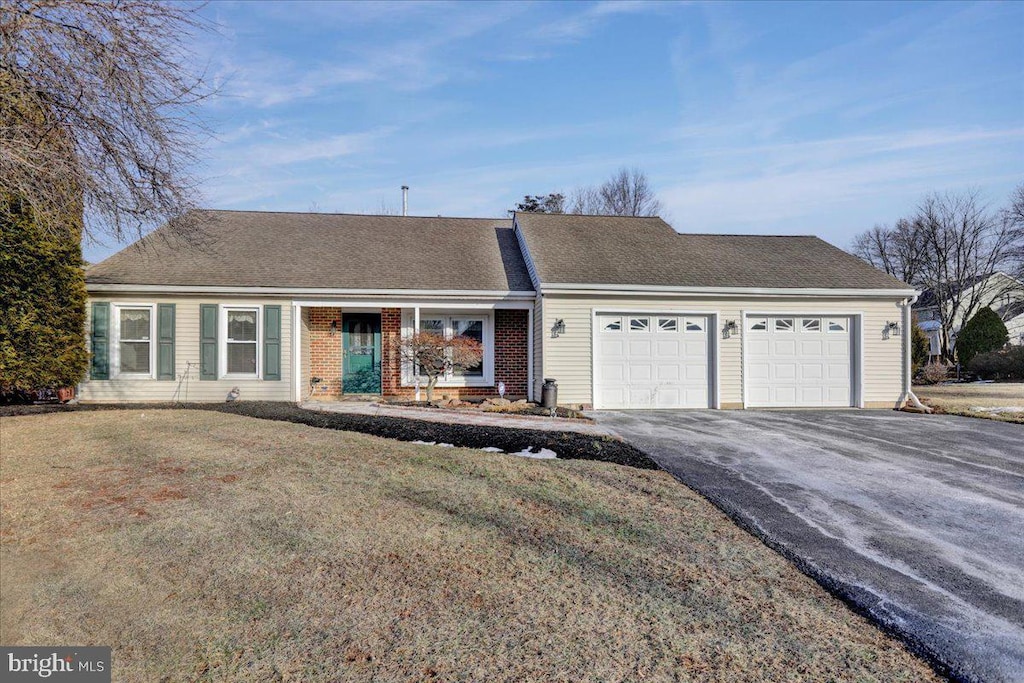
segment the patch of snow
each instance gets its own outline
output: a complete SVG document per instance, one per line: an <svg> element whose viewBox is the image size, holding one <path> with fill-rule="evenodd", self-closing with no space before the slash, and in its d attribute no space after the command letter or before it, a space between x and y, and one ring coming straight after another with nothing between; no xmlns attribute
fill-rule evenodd
<svg viewBox="0 0 1024 683"><path fill-rule="evenodd" d="M436 445L436 442L432 441L430 442L419 440L414 440L416 441L411 441L410 443L418 445Z"/></svg>
<svg viewBox="0 0 1024 683"><path fill-rule="evenodd" d="M498 453L504 453L503 449L491 446L483 448L479 449L485 452Z"/></svg>
<svg viewBox="0 0 1024 683"><path fill-rule="evenodd" d="M450 443L438 443L437 446L442 447L449 448L454 447L454 445Z"/></svg>
<svg viewBox="0 0 1024 683"><path fill-rule="evenodd" d="M557 453L545 448L540 448L536 453L531 451L528 447L519 452L511 453L513 455L536 459L557 459Z"/></svg>
<svg viewBox="0 0 1024 683"><path fill-rule="evenodd" d="M997 406L989 407L973 406L970 410L978 412L984 412L998 414L1005 413L1024 412L1024 406Z"/></svg>

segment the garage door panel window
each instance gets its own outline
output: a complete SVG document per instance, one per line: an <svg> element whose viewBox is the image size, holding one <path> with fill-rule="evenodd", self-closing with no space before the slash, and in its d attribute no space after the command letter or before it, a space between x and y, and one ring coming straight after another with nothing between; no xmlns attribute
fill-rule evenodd
<svg viewBox="0 0 1024 683"><path fill-rule="evenodd" d="M676 332L678 329L678 319L673 317L671 318L658 318L658 327L659 331L668 332Z"/></svg>
<svg viewBox="0 0 1024 683"><path fill-rule="evenodd" d="M767 331L767 318L751 318L749 321L749 331Z"/></svg>
<svg viewBox="0 0 1024 683"><path fill-rule="evenodd" d="M794 329L794 320L791 318L776 318L774 322L774 328L776 332L792 332Z"/></svg>
<svg viewBox="0 0 1024 683"><path fill-rule="evenodd" d="M821 329L821 320L817 318L813 318L809 319L802 319L802 327L804 332L819 332Z"/></svg>
<svg viewBox="0 0 1024 683"><path fill-rule="evenodd" d="M846 332L847 328L847 324L845 320L829 320L828 325L828 332L833 333L841 333Z"/></svg>
<svg viewBox="0 0 1024 683"><path fill-rule="evenodd" d="M686 332L700 332L704 331L704 319L694 318L686 318L685 328Z"/></svg>
<svg viewBox="0 0 1024 683"><path fill-rule="evenodd" d="M629 323L630 331L633 332L644 332L649 331L650 323L648 318L631 318Z"/></svg>
<svg viewBox="0 0 1024 683"><path fill-rule="evenodd" d="M602 329L606 332L614 332L621 331L622 327L622 323L621 318L610 318L605 321Z"/></svg>

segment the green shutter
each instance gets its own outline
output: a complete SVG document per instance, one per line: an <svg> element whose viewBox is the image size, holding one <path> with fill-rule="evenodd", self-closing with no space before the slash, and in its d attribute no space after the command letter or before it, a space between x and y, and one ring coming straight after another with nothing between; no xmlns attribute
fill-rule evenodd
<svg viewBox="0 0 1024 683"><path fill-rule="evenodd" d="M264 360L263 371L263 380L281 380L281 305L266 305L264 309L264 324L263 347Z"/></svg>
<svg viewBox="0 0 1024 683"><path fill-rule="evenodd" d="M200 364L200 380L217 380L217 315L218 307L214 304L201 304L200 309L200 343L201 347Z"/></svg>
<svg viewBox="0 0 1024 683"><path fill-rule="evenodd" d="M157 362L157 380L175 380L175 304L158 304L157 311L158 320L157 341L158 345Z"/></svg>
<svg viewBox="0 0 1024 683"><path fill-rule="evenodd" d="M110 304L106 302L95 302L92 306L91 329L91 355L90 378L97 380L108 380L110 375L109 360L110 328Z"/></svg>

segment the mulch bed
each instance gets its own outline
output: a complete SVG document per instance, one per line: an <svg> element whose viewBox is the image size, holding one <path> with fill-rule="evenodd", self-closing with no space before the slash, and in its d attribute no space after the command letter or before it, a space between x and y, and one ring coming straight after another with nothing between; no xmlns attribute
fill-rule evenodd
<svg viewBox="0 0 1024 683"><path fill-rule="evenodd" d="M0 417L69 412L104 410L121 410L188 409L207 410L262 419L291 422L322 428L356 432L404 441L420 441L446 443L461 447L474 448L494 447L513 453L528 449L546 448L556 453L558 458L602 461L642 469L660 469L645 453L625 442L611 437L588 435L572 432L533 430L504 427L450 424L395 417L332 413L304 409L287 402L260 402L242 401L233 403L199 404L148 403L140 404L13 405L0 407Z"/></svg>

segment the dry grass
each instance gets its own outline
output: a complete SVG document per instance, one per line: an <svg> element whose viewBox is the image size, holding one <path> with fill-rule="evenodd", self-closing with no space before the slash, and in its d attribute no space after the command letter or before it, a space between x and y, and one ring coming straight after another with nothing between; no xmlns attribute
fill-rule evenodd
<svg viewBox="0 0 1024 683"><path fill-rule="evenodd" d="M976 409L978 408L1019 407L1024 406L1024 383L1016 382L1004 383L974 383L915 386L914 391L923 402L935 408L937 412L1020 423L1024 423L1024 410L1005 412L993 412Z"/></svg>
<svg viewBox="0 0 1024 683"><path fill-rule="evenodd" d="M5 418L0 425L0 641L9 644L112 644L116 681L339 680L864 681L935 680L926 666L665 473L583 461L533 461L469 450L426 447L355 434L199 411L123 411Z"/></svg>

